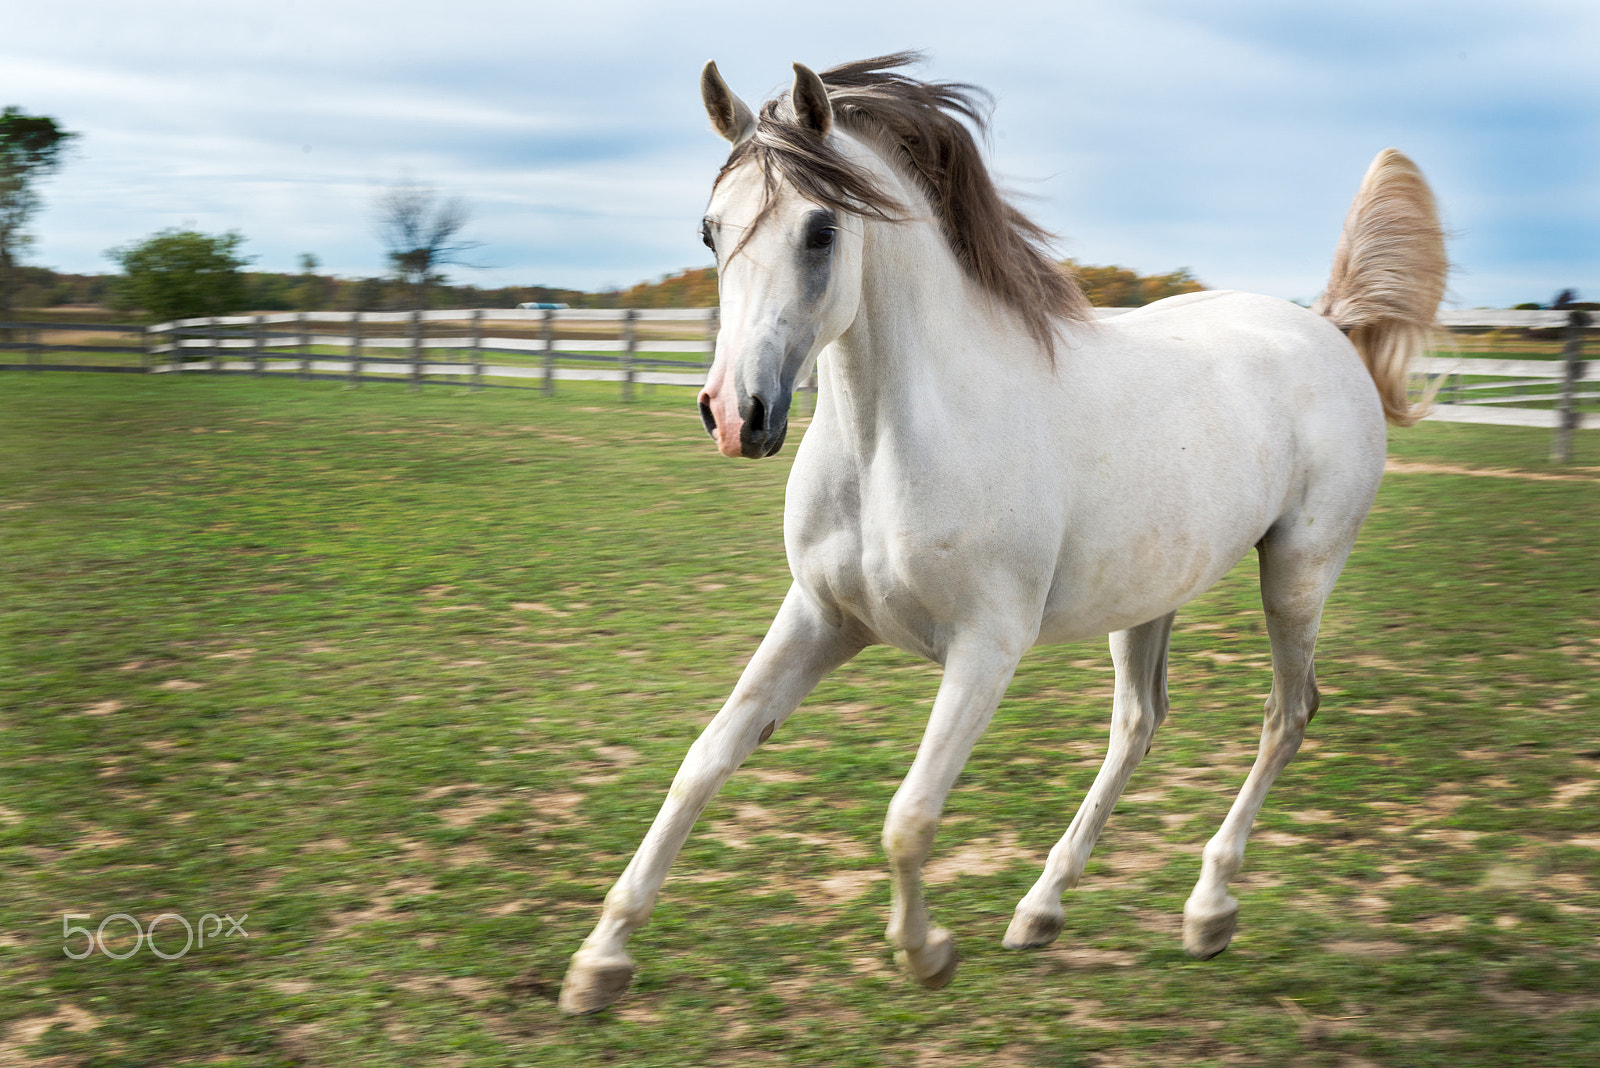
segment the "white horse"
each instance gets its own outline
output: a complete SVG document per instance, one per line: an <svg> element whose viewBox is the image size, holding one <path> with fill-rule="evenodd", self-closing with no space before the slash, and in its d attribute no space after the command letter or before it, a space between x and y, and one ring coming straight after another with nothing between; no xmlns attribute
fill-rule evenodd
<svg viewBox="0 0 1600 1068"><path fill-rule="evenodd" d="M1097 837L1167 711L1166 661L1174 613L1256 548L1274 673L1257 760L1220 830L1204 849L1201 876L1184 909L1183 945L1199 959L1221 953L1235 932L1238 904L1227 885L1241 867L1247 834L1272 782L1296 752L1319 701L1311 660L1321 612L1379 486L1386 448L1385 417L1402 424L1421 415L1406 400L1406 364L1430 331L1447 269L1432 197L1412 162L1390 149L1372 163L1345 225L1327 294L1312 312L1275 298L1229 292L1191 293L1096 323L1075 283L1040 251L1042 232L997 195L966 124L982 128L976 89L914 80L894 71L916 57L900 53L816 73L796 63L792 91L753 114L708 63L701 86L713 127L735 146L714 187L702 231L719 264L723 328L699 407L723 455L762 458L782 446L793 387L819 367L818 405L788 481L785 536L793 583L769 631L724 706L691 748L638 852L607 896L600 921L573 958L559 997L564 1012L592 1013L618 999L634 974L625 942L647 920L669 868L706 804L743 761L781 725L822 678L871 643L886 643L942 663L944 675L915 761L889 807L882 839L894 880L887 935L904 970L928 989L949 983L958 959L949 932L929 925L919 878L947 795L1029 647L1108 634L1117 678L1108 755L1083 804L1012 919L1003 943L1014 950L1049 944L1063 928L1062 892L1079 881Z"/></svg>

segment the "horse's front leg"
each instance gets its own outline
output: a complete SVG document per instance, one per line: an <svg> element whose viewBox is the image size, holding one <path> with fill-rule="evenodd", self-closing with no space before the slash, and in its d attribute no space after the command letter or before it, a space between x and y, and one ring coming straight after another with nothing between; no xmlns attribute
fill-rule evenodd
<svg viewBox="0 0 1600 1068"><path fill-rule="evenodd" d="M908 774L890 804L882 841L890 862L892 881L891 915L886 934L902 967L922 986L935 990L948 984L954 975L958 958L950 932L941 928L930 929L922 894L921 869L929 854L945 799L1007 688L1021 653L990 648L955 650L946 658L945 672L920 748Z"/></svg>
<svg viewBox="0 0 1600 1068"><path fill-rule="evenodd" d="M791 588L770 630L743 673L728 701L690 748L651 827L635 856L607 895L599 923L573 957L561 989L559 1007L569 1015L598 1012L619 998L628 987L635 966L625 950L627 939L647 922L660 888L699 815L732 773L796 708L826 674L858 653L865 644L839 627L829 624L798 588Z"/></svg>

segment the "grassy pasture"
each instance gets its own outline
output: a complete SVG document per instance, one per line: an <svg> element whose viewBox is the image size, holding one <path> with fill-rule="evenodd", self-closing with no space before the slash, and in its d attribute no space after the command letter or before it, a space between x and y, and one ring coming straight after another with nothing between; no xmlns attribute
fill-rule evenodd
<svg viewBox="0 0 1600 1068"><path fill-rule="evenodd" d="M450 1065L1590 1065L1600 1044L1600 606L1600 434L1578 434L1575 466L1547 466L1547 431L1431 424L1392 435L1393 472L1325 617L1319 669L1325 700L1306 747L1280 780L1251 839L1236 943L1214 962L1187 961L1178 943L1179 910L1253 753L1269 661L1249 562L1179 616L1171 667L1174 712L1114 815L1053 948L1022 956L999 948L1005 923L1098 767L1111 700L1103 643L1034 651L952 797L929 872L931 906L964 950L955 984L931 995L898 978L881 937L888 895L877 828L919 737L939 673L898 652L873 649L835 675L731 783L697 828L635 949L641 974L617 1010L583 1021L559 1017L552 1002L563 970L653 813L685 747L723 699L784 591L780 500L790 452L760 465L715 458L684 391L661 389L624 408L611 385L564 384L557 396L230 378L8 374L0 385L0 1065ZM92 928L114 914L242 917L246 931L163 961L119 919L87 960L68 959L62 914ZM183 933L168 922L158 947L176 956Z"/></svg>

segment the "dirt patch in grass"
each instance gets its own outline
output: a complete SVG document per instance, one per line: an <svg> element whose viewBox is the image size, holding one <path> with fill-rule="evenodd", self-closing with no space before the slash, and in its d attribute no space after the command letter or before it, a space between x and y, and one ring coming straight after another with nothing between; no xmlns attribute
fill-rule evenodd
<svg viewBox="0 0 1600 1068"><path fill-rule="evenodd" d="M870 891L876 883L888 879L887 872L880 870L852 870L837 873L815 883L814 888L827 901L832 904L842 904L860 897Z"/></svg>
<svg viewBox="0 0 1600 1068"><path fill-rule="evenodd" d="M32 1068L64 1068L74 1059L60 1058L35 1059L25 1053L24 1048L35 1043L52 1028L59 1027L68 1031L88 1033L100 1027L101 1019L75 1005L62 1005L50 1014L23 1018L11 1024L0 1041L0 1065L26 1065Z"/></svg>
<svg viewBox="0 0 1600 1068"><path fill-rule="evenodd" d="M785 820L763 806L752 802L745 802L734 805L733 819L708 821L705 832L723 844L735 849L749 849L756 838L767 836L796 841L809 846L819 847L838 857L849 859L861 859L870 855L866 846L861 842L847 837L811 832L799 832L782 829L788 825Z"/></svg>
<svg viewBox="0 0 1600 1068"><path fill-rule="evenodd" d="M1014 862L1021 861L1033 866L1042 865L1044 857L1020 847L1015 833L1007 832L996 837L970 841L941 854L937 850L923 868L923 881L928 884L937 885L951 882L962 876L983 876L997 874Z"/></svg>
<svg viewBox="0 0 1600 1068"><path fill-rule="evenodd" d="M1092 971L1131 967L1137 963L1139 956L1133 952L1070 944L1059 941L1040 951L1042 961L1053 968L1077 971Z"/></svg>
<svg viewBox="0 0 1600 1068"><path fill-rule="evenodd" d="M448 826L460 828L471 824L502 809L507 802L502 798L474 798L450 808L436 810L434 814Z"/></svg>
<svg viewBox="0 0 1600 1068"><path fill-rule="evenodd" d="M1553 482L1600 482L1600 478L1573 473L1536 472L1489 468L1476 468L1453 465L1402 460L1391 457L1386 462L1386 472L1400 474L1441 474Z"/></svg>
<svg viewBox="0 0 1600 1068"><path fill-rule="evenodd" d="M1410 947L1398 942L1387 940L1372 940L1368 941L1337 941L1325 943L1322 947L1324 951L1337 955L1368 959L1398 957L1412 951Z"/></svg>

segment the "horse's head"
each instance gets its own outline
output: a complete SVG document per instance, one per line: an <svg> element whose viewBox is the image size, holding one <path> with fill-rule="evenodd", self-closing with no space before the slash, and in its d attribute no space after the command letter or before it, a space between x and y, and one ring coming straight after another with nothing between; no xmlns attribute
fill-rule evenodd
<svg viewBox="0 0 1600 1068"><path fill-rule="evenodd" d="M702 238L718 259L721 324L713 366L698 400L703 422L724 455L758 458L775 454L784 442L793 390L810 372L820 351L841 335L855 317L861 289L862 219L843 205L859 198L853 188L830 204L806 194L772 161L774 153L808 153L824 163L850 158L852 176L870 155L858 142L837 130L827 90L818 75L798 63L789 99L768 104L760 121L728 87L711 62L702 74L702 95L714 128L735 146L718 178L702 223Z"/></svg>
<svg viewBox="0 0 1600 1068"><path fill-rule="evenodd" d="M842 336L855 320L866 290L876 315L883 292L864 282L864 271L884 280L909 307L921 299L966 307L992 302L1008 311L1046 355L1052 354L1061 320L1090 320L1090 307L1075 283L1047 254L1045 232L1006 202L995 187L971 131L985 129L986 95L969 85L918 81L895 71L919 58L909 51L838 66L819 75L797 63L791 92L762 106L759 117L730 91L712 63L702 73L702 94L713 127L734 146L719 175L703 223L703 238L717 255L723 324L711 373L699 399L703 420L725 456L771 456L783 443L792 390L809 373L819 352Z"/></svg>

